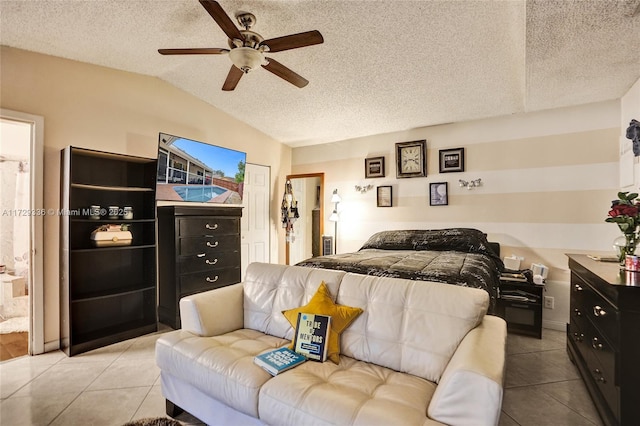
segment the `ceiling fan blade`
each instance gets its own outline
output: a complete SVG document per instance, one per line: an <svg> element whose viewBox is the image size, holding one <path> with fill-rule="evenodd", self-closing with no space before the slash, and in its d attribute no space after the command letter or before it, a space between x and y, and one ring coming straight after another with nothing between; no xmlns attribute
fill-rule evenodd
<svg viewBox="0 0 640 426"><path fill-rule="evenodd" d="M218 2L213 0L198 0L224 32L231 40L236 39L244 40L244 38L240 31Z"/></svg>
<svg viewBox="0 0 640 426"><path fill-rule="evenodd" d="M201 54L219 54L228 53L230 49L216 48L180 48L176 49L158 49L158 52L163 55L178 55Z"/></svg>
<svg viewBox="0 0 640 426"><path fill-rule="evenodd" d="M306 32L265 40L260 44L268 46L270 52L277 52L324 43L324 39L319 31L314 30Z"/></svg>
<svg viewBox="0 0 640 426"><path fill-rule="evenodd" d="M279 77L300 88L304 87L310 82L285 66L275 60L270 58L265 58L268 60L268 64L261 66L264 68Z"/></svg>
<svg viewBox="0 0 640 426"><path fill-rule="evenodd" d="M234 90L241 78L245 73L234 65L232 65L227 77L223 85L222 90L225 91L230 91Z"/></svg>

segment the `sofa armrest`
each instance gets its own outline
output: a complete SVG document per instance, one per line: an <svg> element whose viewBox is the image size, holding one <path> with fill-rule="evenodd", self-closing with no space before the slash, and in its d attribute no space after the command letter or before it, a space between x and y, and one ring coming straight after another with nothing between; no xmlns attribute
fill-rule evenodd
<svg viewBox="0 0 640 426"><path fill-rule="evenodd" d="M243 300L243 283L219 288L184 297L180 301L181 328L192 333L202 337L219 335L242 328L244 323Z"/></svg>
<svg viewBox="0 0 640 426"><path fill-rule="evenodd" d="M505 367L507 330L505 321L497 316L486 315L480 325L469 332L462 341L444 371L428 408L428 416L434 420L450 425L497 425L500 417L503 392L503 384Z"/></svg>

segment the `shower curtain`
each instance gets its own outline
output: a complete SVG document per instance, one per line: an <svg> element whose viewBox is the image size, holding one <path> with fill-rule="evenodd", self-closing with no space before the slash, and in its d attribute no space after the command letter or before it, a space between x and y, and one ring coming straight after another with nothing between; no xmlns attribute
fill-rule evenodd
<svg viewBox="0 0 640 426"><path fill-rule="evenodd" d="M31 217L28 213L30 212L30 180L29 163L21 160L16 176L15 201L15 210L17 213L13 218L13 248L15 275L24 277L28 286L29 278L30 229L30 221Z"/></svg>

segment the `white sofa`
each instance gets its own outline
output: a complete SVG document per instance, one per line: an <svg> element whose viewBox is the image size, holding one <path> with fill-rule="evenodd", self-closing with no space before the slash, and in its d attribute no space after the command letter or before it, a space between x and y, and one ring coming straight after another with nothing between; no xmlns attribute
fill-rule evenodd
<svg viewBox="0 0 640 426"><path fill-rule="evenodd" d="M485 315L489 301L487 293L482 290L446 284L367 276L338 271L256 263L248 267L244 282L183 298L180 302L182 329L164 333L156 343L156 361L161 371L162 392L167 401L167 414L174 415L182 408L210 425L266 424L275 425L431 425L443 424L473 426L498 424L501 408L505 362L506 324L501 318ZM256 354L288 344L294 331L281 312L307 304L321 282L325 282L339 304L363 308L364 312L342 333L340 363L309 361L293 369L273 377L253 363Z"/></svg>

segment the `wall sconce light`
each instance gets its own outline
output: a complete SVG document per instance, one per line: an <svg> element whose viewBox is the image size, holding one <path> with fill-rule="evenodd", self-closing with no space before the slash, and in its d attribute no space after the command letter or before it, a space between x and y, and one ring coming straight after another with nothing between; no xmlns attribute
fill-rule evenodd
<svg viewBox="0 0 640 426"><path fill-rule="evenodd" d="M459 181L459 185L461 188L465 187L469 190L473 189L474 188L479 187L482 185L481 178L478 178L478 179L467 181L460 179Z"/></svg>
<svg viewBox="0 0 640 426"><path fill-rule="evenodd" d="M355 185L355 190L363 194L367 192L367 191L372 189L375 187L371 184L369 184L365 186Z"/></svg>

